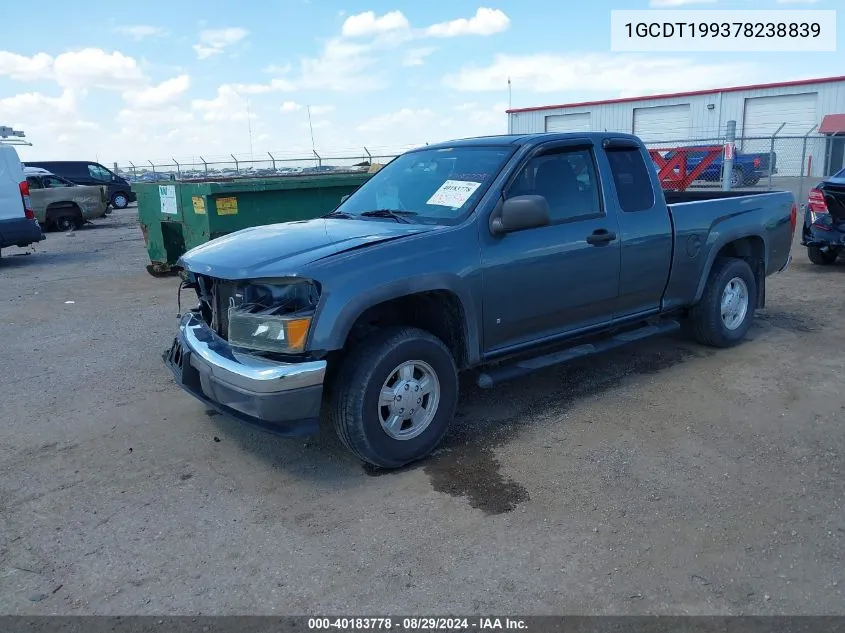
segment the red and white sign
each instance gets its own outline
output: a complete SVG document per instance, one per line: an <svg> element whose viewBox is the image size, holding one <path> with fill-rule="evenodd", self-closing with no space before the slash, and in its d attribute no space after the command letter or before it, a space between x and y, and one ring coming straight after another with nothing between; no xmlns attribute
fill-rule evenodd
<svg viewBox="0 0 845 633"><path fill-rule="evenodd" d="M726 160L733 159L735 154L735 143L731 142L727 142L724 147L724 159Z"/></svg>

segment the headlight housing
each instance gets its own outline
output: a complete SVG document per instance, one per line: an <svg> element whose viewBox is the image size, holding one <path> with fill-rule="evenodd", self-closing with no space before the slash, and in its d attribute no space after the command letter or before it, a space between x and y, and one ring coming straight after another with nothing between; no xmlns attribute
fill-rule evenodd
<svg viewBox="0 0 845 633"><path fill-rule="evenodd" d="M279 353L298 353L304 351L313 316L319 297L319 288L313 281L296 279L288 281L253 282L243 287L236 295L240 302L232 301L228 308L228 340L231 345L247 349Z"/></svg>

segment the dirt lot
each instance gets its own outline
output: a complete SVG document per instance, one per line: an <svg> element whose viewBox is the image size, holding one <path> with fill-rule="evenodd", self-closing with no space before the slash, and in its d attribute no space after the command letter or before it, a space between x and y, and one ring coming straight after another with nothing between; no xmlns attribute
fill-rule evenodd
<svg viewBox="0 0 845 633"><path fill-rule="evenodd" d="M717 353L678 338L647 342L614 354L544 372L485 393L466 383L457 423L439 454L415 467L388 475L367 470L344 452L330 431L308 441L277 439L212 414L174 385L160 359L174 332L177 281L147 276L145 253L132 208L74 234L51 233L30 256L9 248L0 260L0 399L0 613L37 614L454 613L667 613L690 614L845 613L845 473L843 469L845 402L844 264L827 269L811 266L800 246L791 270L770 280L768 309L760 312L747 344Z"/></svg>

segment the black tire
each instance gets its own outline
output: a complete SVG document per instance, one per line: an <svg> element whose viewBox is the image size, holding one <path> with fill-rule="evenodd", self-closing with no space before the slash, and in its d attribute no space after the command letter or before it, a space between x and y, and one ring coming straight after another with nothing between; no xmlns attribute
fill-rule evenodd
<svg viewBox="0 0 845 633"><path fill-rule="evenodd" d="M129 203L127 194L123 192L116 192L111 199L111 204L114 208L119 209L123 209L127 207Z"/></svg>
<svg viewBox="0 0 845 633"><path fill-rule="evenodd" d="M699 343L713 347L725 348L735 345L744 338L751 324L757 305L757 283L751 267L745 260L737 258L724 258L716 261L712 268L700 302L691 308L690 317L693 336ZM740 324L733 329L729 329L722 319L721 300L726 287L735 278L739 278L744 282L748 295L746 312Z"/></svg>
<svg viewBox="0 0 845 633"><path fill-rule="evenodd" d="M744 185L746 181L745 175L741 167L733 167L731 175L731 187L738 187Z"/></svg>
<svg viewBox="0 0 845 633"><path fill-rule="evenodd" d="M57 231L73 231L79 229L82 224L78 216L72 213L63 213L56 216L54 220L54 225Z"/></svg>
<svg viewBox="0 0 845 633"><path fill-rule="evenodd" d="M454 417L459 391L458 374L452 354L440 339L421 329L410 327L391 327L376 333L351 352L343 362L334 384L332 408L333 425L342 443L361 460L381 468L398 468L429 455L441 441ZM382 387L395 369L405 361L423 361L434 370L440 386L440 397L432 420L421 434L411 439L394 439L383 429L379 415L379 398Z"/></svg>
<svg viewBox="0 0 845 633"><path fill-rule="evenodd" d="M837 258L838 254L836 251L823 251L818 247L808 247L807 250L808 257L813 264L820 265L830 265L834 264Z"/></svg>

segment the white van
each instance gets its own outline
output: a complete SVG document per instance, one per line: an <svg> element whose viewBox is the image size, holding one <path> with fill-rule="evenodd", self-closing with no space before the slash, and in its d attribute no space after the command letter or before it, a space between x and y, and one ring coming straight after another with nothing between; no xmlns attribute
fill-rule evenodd
<svg viewBox="0 0 845 633"><path fill-rule="evenodd" d="M23 172L22 164L13 146L0 142L0 249L12 246L24 247L45 238L33 211L29 197L29 187Z"/></svg>

